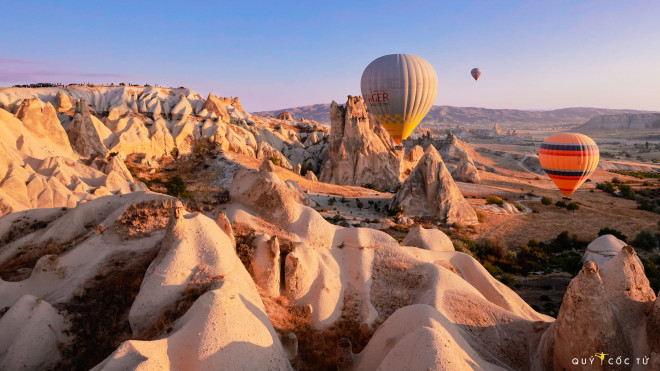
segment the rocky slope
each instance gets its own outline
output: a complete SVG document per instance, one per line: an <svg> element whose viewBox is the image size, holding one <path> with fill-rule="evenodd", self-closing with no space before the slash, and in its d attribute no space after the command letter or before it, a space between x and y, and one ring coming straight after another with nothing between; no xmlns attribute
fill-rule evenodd
<svg viewBox="0 0 660 371"><path fill-rule="evenodd" d="M7 351L0 353L0 365L9 370L18 365L29 369L81 367L102 370L146 368L209 368L221 363L233 369L303 369L338 368L347 370L450 369L571 369L575 358L582 359L605 347L611 357L657 357L654 337L658 329L658 304L632 248L626 247L601 265L588 261L569 287L557 320L537 313L469 256L452 250L451 243L440 231L414 228L401 244L383 232L365 228L344 228L330 224L306 204L306 197L274 174L269 161L261 170L239 170L230 189L231 199L217 216L188 212L182 204L165 196L140 192L90 201L72 209L34 209L0 218L0 234L6 242L0 250L0 330L0 342Z"/></svg>
<svg viewBox="0 0 660 371"><path fill-rule="evenodd" d="M629 113L627 114L605 115L595 116L582 125L572 130L580 133L591 134L598 133L596 134L615 133L621 131L657 129L660 128L660 113L635 114Z"/></svg>
<svg viewBox="0 0 660 371"><path fill-rule="evenodd" d="M315 177L325 156L328 130L313 124L263 118L244 114L238 98L219 98L211 93L205 101L199 94L187 89L172 89L148 87L101 87L72 86L57 88L0 88L0 108L0 126L6 133L2 136L4 156L0 168L0 215L33 207L71 207L80 202L121 190L125 192L145 188L134 184L129 172L122 172L125 184L119 184L122 177L110 174L106 169L107 157L117 155L123 158L140 153L146 163L155 164L164 156L227 151L244 154L257 159L272 159L288 169L299 168L303 175L310 171L309 179Z"/></svg>

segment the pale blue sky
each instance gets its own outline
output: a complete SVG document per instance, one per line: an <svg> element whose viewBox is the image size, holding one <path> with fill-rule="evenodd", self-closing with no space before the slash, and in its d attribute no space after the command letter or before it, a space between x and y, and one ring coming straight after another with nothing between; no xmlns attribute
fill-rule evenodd
<svg viewBox="0 0 660 371"><path fill-rule="evenodd" d="M210 91L221 96L238 96L248 111L266 110L345 100L348 94L358 95L361 72L374 59L384 54L405 53L420 55L432 64L439 77L439 91L435 104L497 108L542 109L582 106L660 110L660 1L428 1L274 2L236 0L225 2L175 1L142 2L138 1L68 2L1 1L0 86L29 82L134 82L189 87L205 95ZM477 83L468 75L472 67L480 67L484 73Z"/></svg>

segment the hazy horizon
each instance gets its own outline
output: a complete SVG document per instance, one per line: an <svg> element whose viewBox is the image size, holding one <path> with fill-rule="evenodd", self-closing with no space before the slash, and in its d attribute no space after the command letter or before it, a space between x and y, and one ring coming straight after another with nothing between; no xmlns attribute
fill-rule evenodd
<svg viewBox="0 0 660 371"><path fill-rule="evenodd" d="M30 3L5 3L5 36L0 43L0 86L39 82L120 83L159 84L165 86L186 86L205 95L238 96L248 112L265 111L345 100L348 94L358 95L362 71L374 58L391 53L417 54L429 61L438 74L439 90L434 105L499 109L544 110L579 107L660 111L660 72L654 62L660 60L660 48L654 47L660 37L660 3L649 1L614 2L610 1L559 1L549 5L525 0L496 5L483 1L464 2L413 3L305 4L254 2L235 4L211 4L183 9L176 3L150 4L130 3L84 4L62 3L25 6ZM472 67L480 67L484 73L477 83L468 75Z"/></svg>

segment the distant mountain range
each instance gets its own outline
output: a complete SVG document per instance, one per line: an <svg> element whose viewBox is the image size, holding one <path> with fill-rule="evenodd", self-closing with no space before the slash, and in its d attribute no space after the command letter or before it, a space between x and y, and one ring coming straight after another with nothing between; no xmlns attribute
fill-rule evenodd
<svg viewBox="0 0 660 371"><path fill-rule="evenodd" d="M545 126L567 126L580 125L585 123L594 117L602 115L631 114L639 114L651 112L638 110L622 109L608 109L583 107L567 108L543 111L505 109L492 109L471 107L433 106L421 124L426 127L432 127L438 125L456 125L492 126L496 123L501 125L519 128L531 125ZM252 112L261 116L277 116L280 112L289 111L295 120L303 118L315 120L321 123L329 124L329 114L330 104L316 104L305 106L270 111Z"/></svg>

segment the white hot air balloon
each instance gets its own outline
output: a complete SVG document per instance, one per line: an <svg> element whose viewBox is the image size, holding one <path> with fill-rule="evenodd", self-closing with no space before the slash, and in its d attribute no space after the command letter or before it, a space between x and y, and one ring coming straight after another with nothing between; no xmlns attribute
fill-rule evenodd
<svg viewBox="0 0 660 371"><path fill-rule="evenodd" d="M438 83L436 73L431 65L421 57L407 54L392 54L380 57L370 63L363 72L361 80L361 89L362 95L371 112L376 116L397 144L407 138L428 112L432 106L437 94Z"/></svg>

